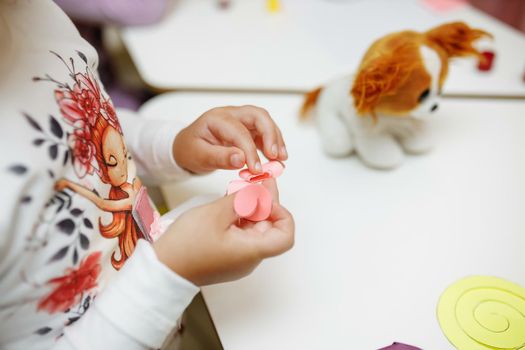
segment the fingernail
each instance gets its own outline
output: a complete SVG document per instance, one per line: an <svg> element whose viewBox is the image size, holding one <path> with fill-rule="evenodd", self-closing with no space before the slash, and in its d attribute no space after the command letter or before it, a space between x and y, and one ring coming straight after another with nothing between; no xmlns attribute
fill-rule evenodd
<svg viewBox="0 0 525 350"><path fill-rule="evenodd" d="M282 157L286 159L288 156L287 151L285 146L282 146L281 149L281 153Z"/></svg>
<svg viewBox="0 0 525 350"><path fill-rule="evenodd" d="M277 157L278 155L278 147L275 143L273 146L272 144L271 150L271 154L273 157Z"/></svg>
<svg viewBox="0 0 525 350"><path fill-rule="evenodd" d="M261 172L262 171L262 167L260 162L256 162L255 166L255 170L258 172Z"/></svg>
<svg viewBox="0 0 525 350"><path fill-rule="evenodd" d="M243 166L243 162L240 155L236 153L230 157L230 162L233 167L239 168Z"/></svg>

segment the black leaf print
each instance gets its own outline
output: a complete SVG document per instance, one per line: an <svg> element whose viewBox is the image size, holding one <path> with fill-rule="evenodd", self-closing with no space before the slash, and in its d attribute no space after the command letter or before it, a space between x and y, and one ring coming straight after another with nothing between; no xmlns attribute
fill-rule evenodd
<svg viewBox="0 0 525 350"><path fill-rule="evenodd" d="M63 259L67 253L69 248L69 246L64 246L58 251L49 259L48 263L59 260Z"/></svg>
<svg viewBox="0 0 525 350"><path fill-rule="evenodd" d="M52 178L54 178L54 172L52 170L48 169L48 175Z"/></svg>
<svg viewBox="0 0 525 350"><path fill-rule="evenodd" d="M42 145L45 141L44 139L37 139L33 140L33 145L37 146L37 147Z"/></svg>
<svg viewBox="0 0 525 350"><path fill-rule="evenodd" d="M32 127L38 131L42 132L43 131L40 125L31 117L28 114L24 113L23 114L28 122Z"/></svg>
<svg viewBox="0 0 525 350"><path fill-rule="evenodd" d="M72 57L69 58L71 65L73 73L74 71L75 73L74 61ZM73 75L74 77L74 74Z"/></svg>
<svg viewBox="0 0 525 350"><path fill-rule="evenodd" d="M79 56L86 64L88 63L85 54L77 50L78 51L76 51Z"/></svg>
<svg viewBox="0 0 525 350"><path fill-rule="evenodd" d="M72 261L74 265L76 265L78 261L78 252L76 248L75 247L72 257Z"/></svg>
<svg viewBox="0 0 525 350"><path fill-rule="evenodd" d="M20 202L23 204L30 203L32 199L32 197L30 196L25 196L21 198Z"/></svg>
<svg viewBox="0 0 525 350"><path fill-rule="evenodd" d="M56 144L52 144L54 145L49 146L48 152L49 150L49 155L54 161L57 157L58 153L58 145Z"/></svg>
<svg viewBox="0 0 525 350"><path fill-rule="evenodd" d="M75 228L75 224L73 220L68 218L60 221L56 224L57 229L58 229L63 233L70 235L72 234Z"/></svg>
<svg viewBox="0 0 525 350"><path fill-rule="evenodd" d="M18 175L22 175L26 173L27 171L27 167L23 165L17 164L19 165L14 165L8 168L8 170Z"/></svg>
<svg viewBox="0 0 525 350"><path fill-rule="evenodd" d="M99 192L95 189L93 189L92 192L96 195L100 197L100 196Z"/></svg>
<svg viewBox="0 0 525 350"><path fill-rule="evenodd" d="M50 129L53 134L58 138L61 139L63 135L63 130L61 126L57 120L52 116L50 114Z"/></svg>
<svg viewBox="0 0 525 350"><path fill-rule="evenodd" d="M83 210L82 210L78 208L74 208L72 209L71 209L70 213L75 217L77 217L83 213Z"/></svg>
<svg viewBox="0 0 525 350"><path fill-rule="evenodd" d="M76 316L74 317L70 317L67 322L67 325L71 325L72 324L80 319L80 316Z"/></svg>
<svg viewBox="0 0 525 350"><path fill-rule="evenodd" d="M82 249L87 250L89 247L89 240L85 234L81 233L80 234L80 245Z"/></svg>
<svg viewBox="0 0 525 350"><path fill-rule="evenodd" d="M85 310L89 308L91 299L91 297L89 294L85 299L83 303L83 307Z"/></svg>
<svg viewBox="0 0 525 350"><path fill-rule="evenodd" d="M84 224L87 228L91 229L93 228L93 224L92 223L88 218L84 218L83 222Z"/></svg>
<svg viewBox="0 0 525 350"><path fill-rule="evenodd" d="M65 191L60 191L59 194L63 195L65 197L64 202L66 202L68 211L71 208L72 204L72 199L71 195L70 195Z"/></svg>
<svg viewBox="0 0 525 350"><path fill-rule="evenodd" d="M67 163L69 159L69 150L67 150L64 154L63 162L63 166L65 166Z"/></svg>
<svg viewBox="0 0 525 350"><path fill-rule="evenodd" d="M53 329L49 327L43 327L34 332L39 335L44 335L48 333Z"/></svg>

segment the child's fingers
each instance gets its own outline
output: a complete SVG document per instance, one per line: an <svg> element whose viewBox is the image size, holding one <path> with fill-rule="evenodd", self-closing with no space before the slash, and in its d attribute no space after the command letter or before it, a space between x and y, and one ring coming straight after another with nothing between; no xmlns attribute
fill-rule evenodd
<svg viewBox="0 0 525 350"><path fill-rule="evenodd" d="M234 194L228 195L206 205L206 210L211 211L206 215L209 217L215 217L216 221L220 228L225 229L229 228L233 224L238 222L239 218L237 214L234 209L234 205L235 193Z"/></svg>
<svg viewBox="0 0 525 350"><path fill-rule="evenodd" d="M266 157L269 159L278 159L280 156L280 151L284 144L278 128L268 112L264 109L259 107L247 105L248 106L243 106L234 111L234 115L250 130L256 130L259 135L261 135L263 142L263 146L261 149Z"/></svg>
<svg viewBox="0 0 525 350"><path fill-rule="evenodd" d="M200 154L201 164L205 164L207 169L211 170L220 169L239 169L243 167L245 163L245 159L244 152L238 148L233 146L227 147L229 146L213 145L205 142L200 149Z"/></svg>
<svg viewBox="0 0 525 350"><path fill-rule="evenodd" d="M275 256L281 254L290 249L291 249L294 243L294 238L295 224L292 215L283 207L279 203L274 203L270 217L268 221L272 222L273 227L268 230L258 237L257 248L262 258Z"/></svg>
<svg viewBox="0 0 525 350"><path fill-rule="evenodd" d="M210 120L208 124L210 131L220 140L225 143L234 145L243 151L249 170L254 173L260 173L262 170L261 164L253 138L247 128L239 121L232 117L222 117L224 118Z"/></svg>
<svg viewBox="0 0 525 350"><path fill-rule="evenodd" d="M279 144L279 159L283 161L288 159L288 155L286 147L282 134L281 130L278 128L277 128Z"/></svg>

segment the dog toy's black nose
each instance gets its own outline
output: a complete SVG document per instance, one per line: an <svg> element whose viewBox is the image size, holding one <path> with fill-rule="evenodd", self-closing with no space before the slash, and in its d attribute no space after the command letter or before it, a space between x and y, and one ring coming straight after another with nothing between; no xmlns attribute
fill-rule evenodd
<svg viewBox="0 0 525 350"><path fill-rule="evenodd" d="M434 104L431 108L430 110L431 112L435 112L438 108L438 104Z"/></svg>

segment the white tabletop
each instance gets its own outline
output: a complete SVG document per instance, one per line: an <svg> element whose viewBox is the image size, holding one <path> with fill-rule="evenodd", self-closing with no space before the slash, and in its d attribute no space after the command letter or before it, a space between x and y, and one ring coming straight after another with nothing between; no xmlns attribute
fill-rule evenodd
<svg viewBox="0 0 525 350"><path fill-rule="evenodd" d="M287 91L305 92L335 77L355 71L361 57L372 42L386 33L406 29L425 30L447 21L460 20L493 33L496 39L494 45L497 55L493 70L487 74L476 71L474 60L454 61L444 90L446 94L465 95L525 96L525 84L522 80L525 68L525 36L496 20L468 6L444 13L433 12L421 4L421 0L282 0L282 11L272 15L264 8L265 0L234 0L230 9L221 11L211 0L180 0L172 13L162 23L149 27L123 29L123 39L143 79L151 86L162 89L221 89Z"/></svg>
<svg viewBox="0 0 525 350"><path fill-rule="evenodd" d="M179 119L189 120L216 105L252 103L266 107L281 127L289 150L290 158L279 182L281 201L294 215L296 222L296 246L283 256L265 261L251 276L236 282L205 287L203 294L222 343L227 350L265 349L377 349L396 341L412 344L428 350L452 349L440 329L435 314L439 296L450 283L469 275L495 275L525 286L523 259L525 238L525 102L444 100L432 121L438 142L434 151L427 155L408 157L401 167L393 171L379 171L368 169L355 158L331 159L322 154L314 126L299 123L295 115L301 99L292 95L206 94L173 93L162 95L145 105L142 111L146 117L184 116ZM162 188L169 206L173 207L194 195L213 192L224 193L227 183L238 175L231 171L220 171Z"/></svg>

